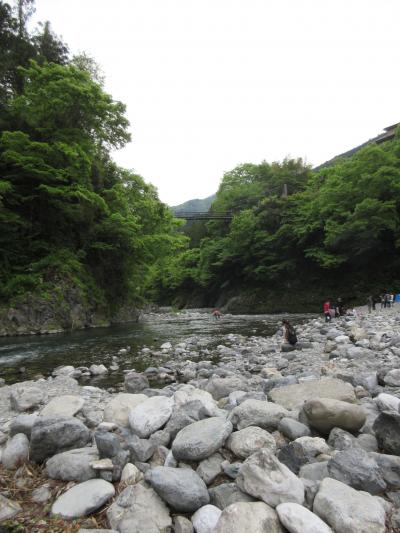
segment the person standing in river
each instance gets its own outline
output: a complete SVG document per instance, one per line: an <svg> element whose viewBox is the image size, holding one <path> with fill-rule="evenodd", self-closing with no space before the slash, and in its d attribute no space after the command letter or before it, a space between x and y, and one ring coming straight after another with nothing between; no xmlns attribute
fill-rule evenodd
<svg viewBox="0 0 400 533"><path fill-rule="evenodd" d="M222 314L219 309L215 309L212 311L212 315L213 315L215 319L220 319L222 315Z"/></svg>
<svg viewBox="0 0 400 533"><path fill-rule="evenodd" d="M325 317L325 322L330 322L331 320L331 312L330 314L331 306L330 301L328 298L323 305L323 310Z"/></svg>
<svg viewBox="0 0 400 533"><path fill-rule="evenodd" d="M371 312L374 306L374 300L371 294L367 299L368 313L372 313Z"/></svg>

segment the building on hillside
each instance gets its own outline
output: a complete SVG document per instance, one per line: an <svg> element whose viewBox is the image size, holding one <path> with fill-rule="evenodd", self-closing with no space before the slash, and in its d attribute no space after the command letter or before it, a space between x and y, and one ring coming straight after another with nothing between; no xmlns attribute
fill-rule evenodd
<svg viewBox="0 0 400 533"><path fill-rule="evenodd" d="M339 158L348 157L352 156L361 149L367 145L373 143L380 143L391 140L395 137L396 131L400 124L400 122L392 125L385 128L384 129L383 133L348 151L336 156L313 169L315 171L321 170L323 168L333 165Z"/></svg>

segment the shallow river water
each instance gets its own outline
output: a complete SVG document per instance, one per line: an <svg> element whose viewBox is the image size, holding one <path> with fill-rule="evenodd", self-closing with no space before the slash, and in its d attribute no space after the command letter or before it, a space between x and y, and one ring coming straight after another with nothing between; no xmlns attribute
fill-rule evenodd
<svg viewBox="0 0 400 533"><path fill-rule="evenodd" d="M225 315L219 320L213 318L209 310L202 309L170 313L147 314L137 323L44 336L25 336L0 338L0 377L6 378L6 384L29 379L40 374L46 377L59 365L88 366L103 363L108 367L121 348L131 347L129 353L119 357L119 371L111 372L105 376L88 380L87 384L110 386L123 382L123 369L134 369L142 371L149 366L161 365L164 360L153 355L147 356L138 352L144 347L157 349L165 342L169 341L173 344L181 342L190 337L201 339L209 348L220 344L225 336L232 333L247 336L268 336L274 334L278 328L283 317L290 319L294 324L304 322L315 315Z"/></svg>

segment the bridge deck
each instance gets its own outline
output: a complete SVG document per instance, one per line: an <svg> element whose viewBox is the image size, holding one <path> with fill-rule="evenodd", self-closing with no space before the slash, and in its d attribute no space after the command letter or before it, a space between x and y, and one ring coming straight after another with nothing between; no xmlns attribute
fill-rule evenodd
<svg viewBox="0 0 400 533"><path fill-rule="evenodd" d="M175 218L190 220L229 220L233 217L232 213L228 212L186 212L183 211L174 213Z"/></svg>

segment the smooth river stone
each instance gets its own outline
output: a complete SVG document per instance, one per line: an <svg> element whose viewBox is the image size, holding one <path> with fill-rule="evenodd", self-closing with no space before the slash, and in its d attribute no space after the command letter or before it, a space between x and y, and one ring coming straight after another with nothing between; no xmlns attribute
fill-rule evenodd
<svg viewBox="0 0 400 533"><path fill-rule="evenodd" d="M104 421L111 422L123 427L129 427L129 412L141 403L148 399L147 395L142 394L120 393L113 397L111 400L106 406L104 410Z"/></svg>
<svg viewBox="0 0 400 533"><path fill-rule="evenodd" d="M153 433L165 425L171 416L174 403L173 399L163 396L156 396L147 399L135 407L129 414L129 423L135 434L142 438L148 438Z"/></svg>
<svg viewBox="0 0 400 533"><path fill-rule="evenodd" d="M290 533L333 533L332 529L315 514L303 506L296 503L283 503L275 507L281 522Z"/></svg>
<svg viewBox="0 0 400 533"><path fill-rule="evenodd" d="M214 533L237 533L241 532L254 533L282 533L282 531L276 511L263 502L256 502L252 503L242 502L238 502L232 504L224 509L213 532Z"/></svg>
<svg viewBox="0 0 400 533"><path fill-rule="evenodd" d="M145 480L149 482L152 487L162 499L168 503L171 507L177 511L188 513L192 512L209 503L209 496L206 485L196 472L189 468L173 468L160 466L146 472L145 476Z"/></svg>
<svg viewBox="0 0 400 533"><path fill-rule="evenodd" d="M266 450L262 449L249 457L243 464L236 480L236 482L240 489L254 497L261 499L270 506L275 507L281 503L291 502L303 504L304 500L304 486L301 480L283 464L272 454Z"/></svg>
<svg viewBox="0 0 400 533"><path fill-rule="evenodd" d="M228 439L226 445L237 457L246 458L257 451L262 448L266 448L273 453L276 451L276 442L273 436L265 430L258 427L250 426L232 433Z"/></svg>
<svg viewBox="0 0 400 533"><path fill-rule="evenodd" d="M180 461L200 461L209 457L223 446L233 429L231 422L225 420L220 417L212 417L190 424L179 431L172 445L172 452L175 458Z"/></svg>
<svg viewBox="0 0 400 533"><path fill-rule="evenodd" d="M357 432L364 424L366 420L366 413L361 406L342 401L325 398L318 398L307 401L302 408L310 425L322 433L327 434L335 427L343 429L352 432Z"/></svg>
<svg viewBox="0 0 400 533"><path fill-rule="evenodd" d="M50 401L42 410L40 414L42 416L73 416L82 409L84 403L84 399L78 396L70 395L64 395L55 398Z"/></svg>
<svg viewBox="0 0 400 533"><path fill-rule="evenodd" d="M324 478L321 483L313 504L313 512L331 526L334 531L342 533L385 533L386 529L385 524L385 509L379 499L365 492L356 490L339 481L329 478Z"/></svg>
<svg viewBox="0 0 400 533"><path fill-rule="evenodd" d="M110 483L102 479L92 479L76 485L60 496L54 503L51 510L52 515L58 515L64 518L69 519L77 518L85 516L95 511L115 495L115 491L114 486Z"/></svg>
<svg viewBox="0 0 400 533"><path fill-rule="evenodd" d="M329 398L354 403L356 399L353 386L348 383L338 379L332 378L323 378L323 379L276 388L270 391L269 395L272 401L290 410L300 406L306 401L315 398Z"/></svg>

